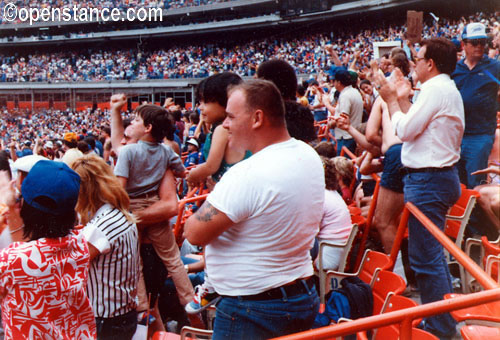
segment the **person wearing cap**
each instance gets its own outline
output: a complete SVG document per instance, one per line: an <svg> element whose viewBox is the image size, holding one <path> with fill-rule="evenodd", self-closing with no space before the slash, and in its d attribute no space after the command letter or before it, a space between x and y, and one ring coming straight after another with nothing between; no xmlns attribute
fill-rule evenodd
<svg viewBox="0 0 500 340"><path fill-rule="evenodd" d="M61 157L61 161L65 163L69 166L71 166L71 163L78 158L83 156L83 154L77 147L78 140L78 136L73 132L67 132L69 133L65 133L63 140L64 145L63 148L65 152L62 158Z"/></svg>
<svg viewBox="0 0 500 340"><path fill-rule="evenodd" d="M48 140L44 145L44 151L46 152L47 156L50 160L53 160L55 157L54 145L52 141Z"/></svg>
<svg viewBox="0 0 500 340"><path fill-rule="evenodd" d="M348 70L342 69L337 69L334 75L334 88L340 93L337 105L333 111L333 107L328 107L333 117L333 123L341 115L345 115L349 117L352 126L357 130L361 124L363 112L363 100L359 91L352 87L352 77ZM350 151L354 153L356 148L356 143L353 137L346 131L335 127L335 136L337 140L337 155L340 155L343 146L346 146Z"/></svg>
<svg viewBox="0 0 500 340"><path fill-rule="evenodd" d="M16 173L15 185L19 192L21 191L22 184L27 175L32 168L38 161L42 160L46 160L46 158L42 156L36 155L30 155L17 159L13 164L13 169Z"/></svg>
<svg viewBox="0 0 500 340"><path fill-rule="evenodd" d="M40 338L95 339L96 335L95 321L91 305L85 290L90 259L88 247L82 234L74 229L76 218L75 208L78 198L80 186L80 177L64 163L45 160L35 163L21 187L22 199L18 200L13 186L4 172L0 172L0 202L8 207L7 223L12 236L21 235L26 242L15 242L0 252L0 297L2 301L2 319L6 339L36 339Z"/></svg>
<svg viewBox="0 0 500 340"><path fill-rule="evenodd" d="M381 98L386 102L396 136L402 140L401 160L404 167L404 201L412 203L439 228L444 231L447 210L460 198L460 184L457 170L455 166L460 157L460 145L464 129L464 109L460 94L450 76L456 65L456 50L452 42L443 38L433 38L428 40L423 40L416 57L415 71L422 85L420 94L412 105L409 100L412 86L399 69L395 70L392 79L388 80L380 74L375 75ZM410 216L408 223L409 232L408 245L409 258L421 295L422 304L443 300L443 295L453 292L450 274L442 246L414 216ZM456 332L456 323L449 313L425 318L422 327L443 339L450 339Z"/></svg>
<svg viewBox="0 0 500 340"><path fill-rule="evenodd" d="M199 145L196 139L195 138L191 138L185 143L187 143L188 149L188 155L185 161L184 165L186 168L190 166L192 166L198 164L199 160L199 153L198 148L199 150Z"/></svg>
<svg viewBox="0 0 500 340"><path fill-rule="evenodd" d="M17 158L21 158L29 155L33 155L33 152L31 148L31 141L27 140L23 143L22 142L22 146L21 150L16 151L16 156Z"/></svg>
<svg viewBox="0 0 500 340"><path fill-rule="evenodd" d="M462 35L462 44L465 54L465 58L458 62L452 77L456 84L462 97L465 111L465 131L461 146L461 156L458 166L461 181L469 188L473 188L487 179L485 174L475 176L471 173L488 167L488 159L494 142L496 125L496 114L499 109L497 98L499 89L500 73L500 62L487 57L486 52L487 39L486 28L484 24L476 22L468 24L465 28Z"/></svg>

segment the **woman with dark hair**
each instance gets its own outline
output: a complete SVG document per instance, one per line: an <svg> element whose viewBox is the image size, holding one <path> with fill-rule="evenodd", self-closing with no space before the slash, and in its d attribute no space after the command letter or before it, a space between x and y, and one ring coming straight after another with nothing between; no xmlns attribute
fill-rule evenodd
<svg viewBox="0 0 500 340"><path fill-rule="evenodd" d="M2 302L2 318L6 339L49 338L58 339L95 339L95 323L91 305L85 291L89 261L89 252L83 235L74 230L76 215L75 211L80 185L80 177L64 163L45 160L40 160L30 171L23 182L21 190L22 200L17 199L13 185L4 171L0 171L0 202L8 207L7 222L11 234L14 240L25 240L25 242L15 242L0 252L0 298Z"/></svg>

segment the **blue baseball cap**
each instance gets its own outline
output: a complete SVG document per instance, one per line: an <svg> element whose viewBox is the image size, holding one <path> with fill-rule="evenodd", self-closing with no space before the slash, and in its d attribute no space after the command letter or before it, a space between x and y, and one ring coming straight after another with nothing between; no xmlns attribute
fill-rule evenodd
<svg viewBox="0 0 500 340"><path fill-rule="evenodd" d="M335 75L338 71L343 70L347 70L346 68L341 66L332 65L324 71L329 75L332 80L335 78Z"/></svg>
<svg viewBox="0 0 500 340"><path fill-rule="evenodd" d="M47 160L40 160L30 170L22 185L21 191L23 198L27 204L41 211L55 215L62 215L75 209L79 194L80 186L80 177L75 171L68 167L65 163Z"/></svg>

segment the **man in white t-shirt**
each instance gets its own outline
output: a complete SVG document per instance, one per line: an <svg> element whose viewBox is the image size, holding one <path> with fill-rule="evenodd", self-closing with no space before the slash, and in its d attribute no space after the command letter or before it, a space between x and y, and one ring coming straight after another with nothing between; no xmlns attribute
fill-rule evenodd
<svg viewBox="0 0 500 340"><path fill-rule="evenodd" d="M263 80L250 80L230 89L227 107L227 116L223 125L229 132L229 147L240 148L251 151L253 156L235 165L221 179L200 209L185 224L185 235L192 244L206 245L205 253L207 270L216 292L223 297L218 305L214 330L214 339L264 339L305 330L311 327L319 306L319 300L311 279L313 269L309 250L313 240L319 229L324 197L324 173L320 158L311 147L290 137L286 129L284 104L279 92L273 83Z"/></svg>

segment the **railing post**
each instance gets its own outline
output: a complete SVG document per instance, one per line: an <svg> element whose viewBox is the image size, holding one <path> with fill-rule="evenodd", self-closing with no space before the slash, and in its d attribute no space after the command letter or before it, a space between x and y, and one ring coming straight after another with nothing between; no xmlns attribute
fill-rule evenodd
<svg viewBox="0 0 500 340"><path fill-rule="evenodd" d="M399 339L402 340L411 340L412 338L412 319L410 318L406 318L401 322L400 326L400 330Z"/></svg>
<svg viewBox="0 0 500 340"><path fill-rule="evenodd" d="M398 253L400 249L402 241L404 237L405 232L407 228L407 225L410 214L410 212L406 206L407 205L405 205L400 221L394 241L391 249L390 258L392 262L391 266L388 270L392 271L396 262Z"/></svg>

